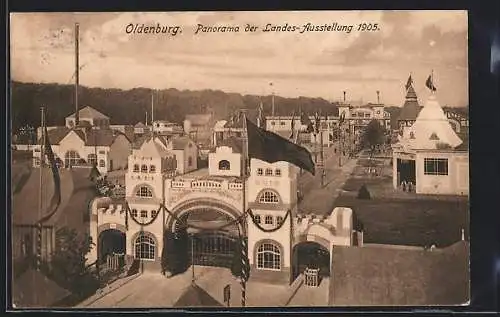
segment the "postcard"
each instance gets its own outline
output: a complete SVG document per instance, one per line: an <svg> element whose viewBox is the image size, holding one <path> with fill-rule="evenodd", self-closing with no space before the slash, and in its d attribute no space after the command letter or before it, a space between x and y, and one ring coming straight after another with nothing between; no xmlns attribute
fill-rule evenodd
<svg viewBox="0 0 500 317"><path fill-rule="evenodd" d="M12 307L16 309L154 308L159 309L202 307L236 308L247 307L431 306L468 304L470 299L469 264L469 157L468 11L238 11L218 12L11 13L10 18L10 106L12 122L12 225Z"/></svg>

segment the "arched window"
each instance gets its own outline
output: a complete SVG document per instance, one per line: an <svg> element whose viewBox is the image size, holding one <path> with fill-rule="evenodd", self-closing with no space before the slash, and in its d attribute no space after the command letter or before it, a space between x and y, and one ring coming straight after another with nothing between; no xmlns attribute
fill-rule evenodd
<svg viewBox="0 0 500 317"><path fill-rule="evenodd" d="M154 260L155 258L155 244L154 240L150 237L146 235L141 235L139 236L138 236L135 242L135 258L141 259Z"/></svg>
<svg viewBox="0 0 500 317"><path fill-rule="evenodd" d="M275 244L271 243L264 243L259 246L257 253L257 266L259 269L276 270L281 270L281 256L279 248Z"/></svg>
<svg viewBox="0 0 500 317"><path fill-rule="evenodd" d="M230 170L230 162L226 160L220 160L218 166L219 166L219 170Z"/></svg>
<svg viewBox="0 0 500 317"><path fill-rule="evenodd" d="M273 174L273 173L272 169L268 168L265 170L265 175L268 176L272 176Z"/></svg>
<svg viewBox="0 0 500 317"><path fill-rule="evenodd" d="M279 203L279 199L276 193L272 191L264 191L260 196L259 198L259 202L262 203Z"/></svg>
<svg viewBox="0 0 500 317"><path fill-rule="evenodd" d="M136 196L141 197L153 197L153 196L152 192L150 188L146 186L142 186L137 190L136 195Z"/></svg>
<svg viewBox="0 0 500 317"><path fill-rule="evenodd" d="M97 158L96 154L90 153L92 154L88 154L88 163L93 166L97 164Z"/></svg>
<svg viewBox="0 0 500 317"><path fill-rule="evenodd" d="M68 167L73 166L77 166L80 158L79 154L75 151L71 150L65 153L65 166Z"/></svg>
<svg viewBox="0 0 500 317"><path fill-rule="evenodd" d="M143 173L147 173L148 171L148 166L144 164L141 166L141 172Z"/></svg>
<svg viewBox="0 0 500 317"><path fill-rule="evenodd" d="M155 173L156 172L156 168L155 165L150 165L150 171L149 169L150 173Z"/></svg>
<svg viewBox="0 0 500 317"><path fill-rule="evenodd" d="M139 172L139 165L138 164L134 164L133 171L134 172Z"/></svg>

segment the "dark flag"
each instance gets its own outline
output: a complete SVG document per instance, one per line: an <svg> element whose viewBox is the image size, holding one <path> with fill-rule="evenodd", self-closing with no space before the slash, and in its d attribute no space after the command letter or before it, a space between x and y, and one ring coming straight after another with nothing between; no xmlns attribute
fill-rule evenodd
<svg viewBox="0 0 500 317"><path fill-rule="evenodd" d="M437 89L434 85L432 78L432 74L431 76L430 74L426 81L426 87L430 89L431 91L435 92Z"/></svg>
<svg viewBox="0 0 500 317"><path fill-rule="evenodd" d="M47 131L47 127L45 125L44 129L45 139L44 149L45 147L45 154L46 156L53 175L54 187L54 193L51 200L51 212L55 211L58 207L61 201L61 188L60 177L56 160L55 161L55 156L52 150L50 142Z"/></svg>
<svg viewBox="0 0 500 317"><path fill-rule="evenodd" d="M306 126L306 132L309 133L313 132L314 129L313 124L310 119L308 115L306 113L302 112L301 117L301 124Z"/></svg>
<svg viewBox="0 0 500 317"><path fill-rule="evenodd" d="M306 149L274 133L262 129L258 127L246 118L246 120L248 143L248 157L259 159L271 163L281 161L285 161L295 165L298 167L308 171L314 175L315 173L315 167L310 152Z"/></svg>
<svg viewBox="0 0 500 317"><path fill-rule="evenodd" d="M343 112L340 114L339 123L342 124L344 122L345 118L345 112Z"/></svg>
<svg viewBox="0 0 500 317"><path fill-rule="evenodd" d="M406 90L408 90L413 83L413 78L412 80L411 73L410 75L405 86Z"/></svg>
<svg viewBox="0 0 500 317"><path fill-rule="evenodd" d="M293 140L295 131L295 112L293 112L291 122L291 134L289 138Z"/></svg>

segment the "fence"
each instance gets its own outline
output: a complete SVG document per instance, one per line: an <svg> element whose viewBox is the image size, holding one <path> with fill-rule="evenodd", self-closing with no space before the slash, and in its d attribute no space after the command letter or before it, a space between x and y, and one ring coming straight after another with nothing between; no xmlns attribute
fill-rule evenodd
<svg viewBox="0 0 500 317"><path fill-rule="evenodd" d="M304 284L307 286L318 287L320 282L319 277L319 269L314 269L306 268L305 273L304 271L305 279Z"/></svg>

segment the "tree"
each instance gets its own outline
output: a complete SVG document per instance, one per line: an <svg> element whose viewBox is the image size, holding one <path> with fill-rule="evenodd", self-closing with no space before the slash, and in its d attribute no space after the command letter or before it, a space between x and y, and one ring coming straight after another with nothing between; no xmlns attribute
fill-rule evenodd
<svg viewBox="0 0 500 317"><path fill-rule="evenodd" d="M363 147L370 150L370 157L372 157L375 150L377 146L383 144L384 142L385 133L384 129L377 120L372 120L366 127L362 136L362 141Z"/></svg>
<svg viewBox="0 0 500 317"><path fill-rule="evenodd" d="M80 236L75 229L64 227L56 231L56 240L55 251L50 264L49 273L54 280L63 287L71 291L75 294L84 295L92 294L98 287L98 278L90 270L86 264L86 256L94 245L90 236L86 234L84 237Z"/></svg>
<svg viewBox="0 0 500 317"><path fill-rule="evenodd" d="M369 192L367 187L366 184L363 184L360 188L358 192L357 198L360 199L371 199L371 197L370 192Z"/></svg>

